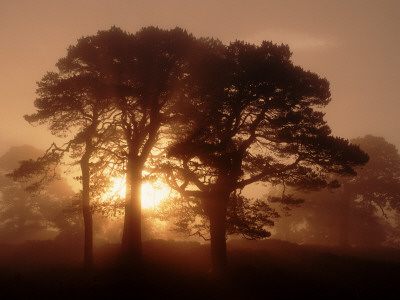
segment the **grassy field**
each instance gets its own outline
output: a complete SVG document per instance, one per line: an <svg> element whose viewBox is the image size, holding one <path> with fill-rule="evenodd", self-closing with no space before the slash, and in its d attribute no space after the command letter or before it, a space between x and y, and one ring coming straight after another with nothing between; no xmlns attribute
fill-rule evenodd
<svg viewBox="0 0 400 300"><path fill-rule="evenodd" d="M84 273L81 266L81 248L71 243L58 243L51 241L33 241L17 245L0 245L0 299L105 299L123 297L142 299L293 299L306 296L310 299L364 299L368 298L387 299L398 299L398 290L400 286L400 250L388 248L362 249L345 249L293 244L277 240L270 240L254 242L246 241L232 241L228 243L229 271L225 277L215 277L209 271L209 246L191 242L180 242L157 240L150 240L143 243L144 261L142 267L126 268L116 262L119 245L105 245L96 248L96 269L90 274Z"/></svg>

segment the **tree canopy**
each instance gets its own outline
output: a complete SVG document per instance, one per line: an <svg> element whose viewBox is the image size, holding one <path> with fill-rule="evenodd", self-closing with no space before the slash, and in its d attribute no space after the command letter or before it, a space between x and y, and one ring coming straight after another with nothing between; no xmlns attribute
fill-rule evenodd
<svg viewBox="0 0 400 300"><path fill-rule="evenodd" d="M185 197L200 197L205 214L210 218L211 242L213 257L213 268L224 269L226 264L225 233L225 220L230 198L232 194L250 184L258 181L295 186L302 189L315 190L331 185L337 187L337 181L329 182L330 174L355 175L354 167L368 162L368 156L356 146L343 139L331 136L331 131L323 118L325 114L319 110L330 102L329 82L315 74L293 65L290 59L291 54L287 46L265 42L258 46L239 42L235 42L207 55L194 66L187 79L189 83L189 104L184 111L186 118L178 141L168 148L169 157L176 158L175 164L167 163L165 169L169 183Z"/></svg>
<svg viewBox="0 0 400 300"><path fill-rule="evenodd" d="M130 35L115 26L96 35L81 38L57 64L58 72L48 72L38 84L38 97L35 103L37 112L25 118L32 123L47 124L52 133L64 136L72 132L64 146L51 146L42 160L24 164L27 168L51 161L59 161L67 151L72 151L72 156L81 167L82 197L82 210L85 221L87 247L85 251L86 260L91 266L92 224L91 197L100 186L100 178L125 175L127 184L121 252L130 260L141 260L141 186L151 172L162 171L167 182L186 199L194 202L190 215L202 214L209 219L213 269L217 272L226 269L226 233L240 233L251 238L270 236L265 227L273 225L271 218L276 216L266 203L241 197L240 190L253 183L261 182L312 190L337 186L337 181L330 181L331 174L355 175L354 167L366 163L369 157L356 146L343 139L332 136L321 109L331 101L328 80L292 64L289 47L268 42L257 45L237 41L227 45L209 38L196 38L179 28L170 30L148 27ZM283 195L283 202L296 201L292 196Z"/></svg>

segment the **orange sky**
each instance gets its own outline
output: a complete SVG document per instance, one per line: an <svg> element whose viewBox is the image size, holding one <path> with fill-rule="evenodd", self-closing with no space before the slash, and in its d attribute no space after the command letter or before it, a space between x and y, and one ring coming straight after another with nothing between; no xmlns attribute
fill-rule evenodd
<svg viewBox="0 0 400 300"><path fill-rule="evenodd" d="M267 0L212 0L195 1L183 0L148 1L122 0L0 0L0 154L13 145L31 144L44 150L54 138L42 127L31 127L21 116L34 112L33 104L35 97L36 82L48 71L53 70L58 59L65 56L67 47L83 36L96 34L97 30L108 29L113 25L133 33L142 27L152 25L164 28L182 27L197 36L210 36L221 39L225 43L238 39L258 43L263 40L288 43L293 52L293 62L326 78L331 82L332 101L326 110L326 118L335 135L350 138L371 134L384 137L400 149L400 142L400 1L378 0L374 1L360 0L271 1Z"/></svg>

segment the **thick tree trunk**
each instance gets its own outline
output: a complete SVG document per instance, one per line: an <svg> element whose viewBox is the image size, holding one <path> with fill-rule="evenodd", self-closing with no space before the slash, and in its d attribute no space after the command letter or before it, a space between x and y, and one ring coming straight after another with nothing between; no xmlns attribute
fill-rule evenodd
<svg viewBox="0 0 400 300"><path fill-rule="evenodd" d="M131 263L135 264L140 263L142 254L141 225L141 200L142 170L140 167L131 162L128 162L127 175L127 186L125 206L125 216L121 247L122 259L127 263Z"/></svg>
<svg viewBox="0 0 400 300"><path fill-rule="evenodd" d="M226 222L227 200L219 198L217 199L205 199L205 211L209 218L210 224L211 246L211 264L213 273L219 275L226 273L227 269L227 259L226 236Z"/></svg>
<svg viewBox="0 0 400 300"><path fill-rule="evenodd" d="M93 266L93 226L92 213L90 207L90 181L89 158L85 154L81 161L82 183L82 210L84 222L84 265L86 269L91 269Z"/></svg>

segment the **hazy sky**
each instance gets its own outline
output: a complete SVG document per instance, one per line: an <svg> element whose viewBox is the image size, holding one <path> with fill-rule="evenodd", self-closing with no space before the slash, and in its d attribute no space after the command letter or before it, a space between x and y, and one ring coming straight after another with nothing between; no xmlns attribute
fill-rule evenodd
<svg viewBox="0 0 400 300"><path fill-rule="evenodd" d="M371 134L385 137L387 141L400 147L400 1L378 0L353 1L349 0L314 1L300 0L287 1L251 0L204 0L200 1L180 0L151 1L105 0L0 0L0 154L13 145L31 144L44 150L53 139L44 126L34 128L23 119L23 115L33 113L36 84L47 71L55 70L54 66L58 59L66 55L66 49L81 37L95 34L114 25L134 34L142 27L153 25L162 28L182 27L197 36L217 37L226 43L237 39L257 43L266 40L288 44L293 52L293 62L326 78L331 82L332 101L326 109L326 118L335 135L350 138Z"/></svg>

